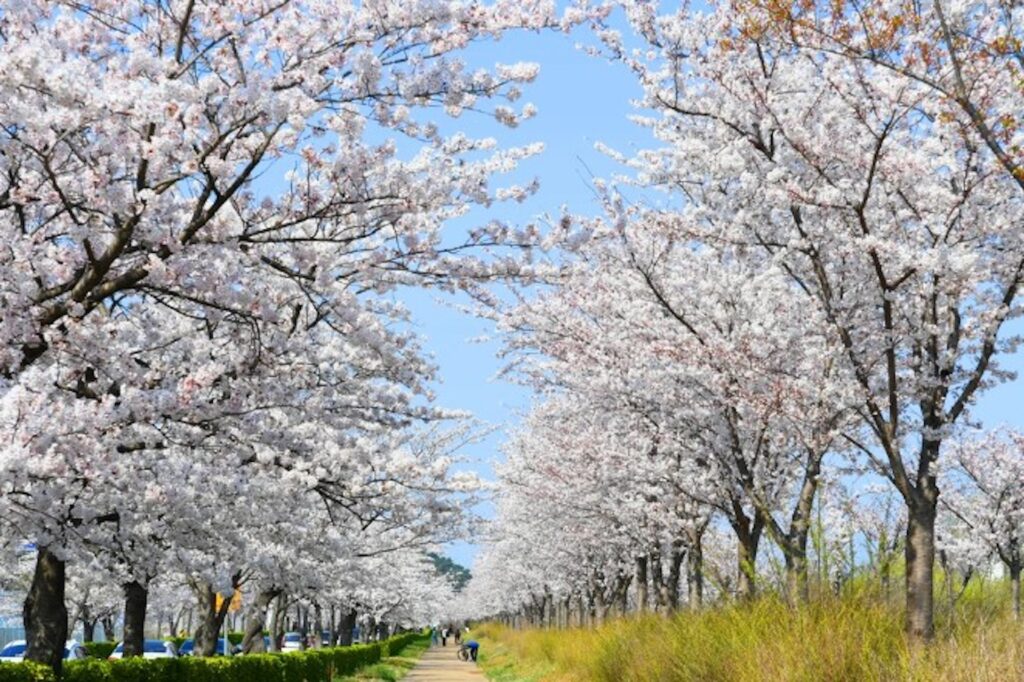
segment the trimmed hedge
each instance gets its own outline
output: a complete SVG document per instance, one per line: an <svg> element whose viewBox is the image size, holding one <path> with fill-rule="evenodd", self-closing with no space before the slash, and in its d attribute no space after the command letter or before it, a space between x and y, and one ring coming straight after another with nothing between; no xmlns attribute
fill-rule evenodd
<svg viewBox="0 0 1024 682"><path fill-rule="evenodd" d="M95 641L82 644L88 657L100 659L107 659L114 649L117 643L113 641Z"/></svg>
<svg viewBox="0 0 1024 682"><path fill-rule="evenodd" d="M412 632L394 636L386 640L382 643L384 647L382 654L383 657L400 655L404 649L416 642L421 641L425 642L429 637L428 633Z"/></svg>
<svg viewBox="0 0 1024 682"><path fill-rule="evenodd" d="M50 667L40 664L32 662L25 662L23 663L0 663L0 682L55 682L56 678L54 672Z"/></svg>
<svg viewBox="0 0 1024 682"><path fill-rule="evenodd" d="M63 682L330 682L338 677L352 674L364 667L380 662L383 657L397 654L416 641L425 641L428 637L419 633L407 633L379 642L282 654L255 654L231 657L150 659L135 658L112 661L93 660L71 661L65 665ZM0 682L53 682L52 672L49 677L0 677Z"/></svg>

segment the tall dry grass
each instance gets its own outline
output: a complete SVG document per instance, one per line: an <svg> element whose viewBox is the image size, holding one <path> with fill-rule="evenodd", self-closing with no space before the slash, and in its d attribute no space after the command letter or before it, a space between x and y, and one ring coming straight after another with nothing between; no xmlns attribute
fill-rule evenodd
<svg viewBox="0 0 1024 682"><path fill-rule="evenodd" d="M750 604L729 604L698 613L682 612L670 618L654 615L618 619L594 629L546 630L513 630L494 624L481 625L474 635L482 640L482 664L495 680L542 682L654 682L877 681L1010 682L1024 679L1024 626L1010 617L1007 591L998 585L966 590L952 610L945 608L939 613L937 640L929 647L911 646L903 634L901 609L875 594L861 591L839 597L823 596L796 610L769 596Z"/></svg>

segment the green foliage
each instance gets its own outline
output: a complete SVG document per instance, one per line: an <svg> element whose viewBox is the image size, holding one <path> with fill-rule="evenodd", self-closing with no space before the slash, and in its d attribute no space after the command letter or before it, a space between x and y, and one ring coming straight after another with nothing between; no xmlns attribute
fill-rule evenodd
<svg viewBox="0 0 1024 682"><path fill-rule="evenodd" d="M382 657L402 655L405 649L415 644L422 643L429 640L429 636L418 632L410 632L394 636L383 642Z"/></svg>
<svg viewBox="0 0 1024 682"><path fill-rule="evenodd" d="M378 663L384 657L388 642L384 642L356 645L349 647L339 647L331 649L334 668L336 674L351 674L364 667Z"/></svg>
<svg viewBox="0 0 1024 682"><path fill-rule="evenodd" d="M343 673L335 677L335 682L351 682L369 680L384 682L392 682L402 679L416 665L418 657L430 646L429 633L410 633L405 636L393 638L388 641L389 648L394 654L384 658L378 663L358 668L354 676Z"/></svg>
<svg viewBox="0 0 1024 682"><path fill-rule="evenodd" d="M429 557L433 561L435 569L439 575L446 577L451 583L455 592L461 592L471 578L471 573L468 569L452 560L448 557L430 552Z"/></svg>
<svg viewBox="0 0 1024 682"><path fill-rule="evenodd" d="M174 646L176 651L180 649L182 645L189 637L185 636L169 636L167 637L163 637L164 641L168 641L172 642Z"/></svg>
<svg viewBox="0 0 1024 682"><path fill-rule="evenodd" d="M427 637L419 633L407 633L381 642L282 654L258 654L231 657L156 659L135 658L113 661L91 659L67 662L63 682L328 682L343 675L353 674L368 666L376 665L385 657L405 650L414 644L426 642ZM54 682L52 672L47 668L38 665L31 670L47 672L49 677L24 676L26 672L18 672L23 676L3 677L9 669L22 669L20 665L0 666L0 682Z"/></svg>
<svg viewBox="0 0 1024 682"><path fill-rule="evenodd" d="M87 660L83 661L70 661L65 665L64 682L175 682L180 679L178 659L153 659L129 658L115 661Z"/></svg>
<svg viewBox="0 0 1024 682"><path fill-rule="evenodd" d="M110 641L94 641L92 642L87 642L82 645L90 658L105 659L110 655L116 646L116 642Z"/></svg>
<svg viewBox="0 0 1024 682"><path fill-rule="evenodd" d="M56 678L52 669L46 666L33 662L24 662L20 663L0 663L0 682L54 682Z"/></svg>
<svg viewBox="0 0 1024 682"><path fill-rule="evenodd" d="M231 645L240 645L244 638L244 632L229 632L227 636L228 640Z"/></svg>

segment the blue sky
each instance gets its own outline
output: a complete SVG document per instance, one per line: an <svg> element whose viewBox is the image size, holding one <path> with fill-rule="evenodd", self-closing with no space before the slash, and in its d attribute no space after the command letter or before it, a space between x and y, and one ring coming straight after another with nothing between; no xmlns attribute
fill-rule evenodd
<svg viewBox="0 0 1024 682"><path fill-rule="evenodd" d="M525 89L519 105L530 101L539 109L536 117L510 131L477 114L463 114L455 127L473 136L494 136L504 148L539 141L545 144L544 154L526 161L507 181L525 183L536 177L541 181L538 193L522 204L505 204L474 212L450 227L455 231L491 217L519 225L547 214L558 215L563 205L578 213L592 213L597 209L589 177L609 177L623 169L593 148L598 140L624 151L634 148L647 134L629 123L630 99L639 94L639 87L625 69L588 56L575 48L576 37L551 32L510 34L497 43L476 45L467 52L467 62L474 67L489 67L498 62L534 61L542 64L539 78ZM415 320L414 329L424 338L427 350L434 355L441 378L436 390L438 405L471 411L479 420L499 428L483 442L466 450L467 465L486 478L492 478L491 461L500 457L499 447L504 438L502 427L514 424L518 413L529 404L529 391L494 378L502 365L496 356L500 343L472 341L493 332L489 324L457 311L452 304L456 301L433 292L402 290L400 298L410 309ZM456 543L447 549L452 559L469 566L478 548L472 543ZM485 504L479 511L486 516L490 510Z"/></svg>
<svg viewBox="0 0 1024 682"><path fill-rule="evenodd" d="M494 217L513 223L525 223L547 214L557 216L564 205L573 213L594 213L597 208L589 177L609 178L623 169L594 148L597 140L625 153L644 145L648 134L627 120L634 111L629 102L640 94L638 84L624 68L584 54L573 46L578 37L549 33L514 34L496 43L474 46L466 55L470 67L492 66L496 62L534 61L542 64L538 81L525 89L522 103L533 102L539 114L515 130L505 130L480 115L468 114L459 119L454 127L474 136L495 136L504 147L539 141L545 143L545 153L524 163L508 180L526 183L535 177L540 180L540 191L524 204L502 205L474 212L449 228L456 231ZM494 378L502 366L496 354L501 345L495 341L479 343L471 341L492 332L489 324L454 310L451 299L440 299L437 293L403 290L400 298L410 308L427 350L433 354L441 379L436 392L439 406L472 411L478 419L500 428L483 442L466 450L467 465L490 479L493 474L490 463L499 457L504 428L515 424L518 413L529 404L529 391ZM985 394L972 415L988 426L1005 423L1024 427L1019 382L997 386ZM478 546L464 542L448 546L447 553L457 562L471 567ZM1003 368L1024 371L1024 354L1002 360ZM478 510L485 516L490 513L486 504ZM1016 323L1015 331L1024 332L1024 324Z"/></svg>

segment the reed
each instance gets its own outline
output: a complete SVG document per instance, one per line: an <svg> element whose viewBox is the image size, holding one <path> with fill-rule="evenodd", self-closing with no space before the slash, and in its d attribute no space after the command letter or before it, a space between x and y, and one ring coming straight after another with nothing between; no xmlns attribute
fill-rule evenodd
<svg viewBox="0 0 1024 682"><path fill-rule="evenodd" d="M1024 626L1011 618L1003 585L968 588L952 608L942 612L936 641L925 647L911 645L903 634L902 613L896 605L871 592L854 590L839 597L824 595L797 609L770 595L751 603L721 606L697 613L681 612L670 617L650 615L616 619L596 628L560 630L514 630L492 623L480 625L475 634L482 642L482 665L492 678L499 681L560 682L699 681L703 682L828 681L1000 682L1024 679Z"/></svg>

